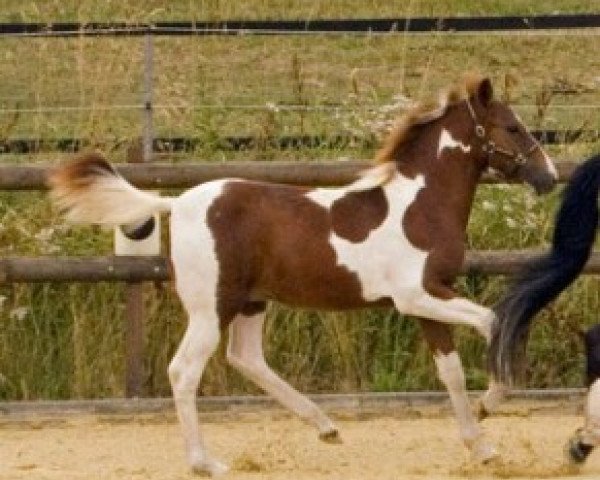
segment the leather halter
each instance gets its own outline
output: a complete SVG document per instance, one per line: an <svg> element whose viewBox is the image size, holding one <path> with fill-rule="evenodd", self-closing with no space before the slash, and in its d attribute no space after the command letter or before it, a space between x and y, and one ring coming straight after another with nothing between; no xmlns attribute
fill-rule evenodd
<svg viewBox="0 0 600 480"><path fill-rule="evenodd" d="M514 161L515 168L525 166L530 159L530 155L535 151L540 148L540 144L535 140L533 145L525 154L498 147L494 141L486 137L486 131L483 125L478 120L473 107L468 99L466 99L466 104L470 114L475 124L475 135L481 140L483 153L487 153L488 162L491 156L497 153L502 155Z"/></svg>

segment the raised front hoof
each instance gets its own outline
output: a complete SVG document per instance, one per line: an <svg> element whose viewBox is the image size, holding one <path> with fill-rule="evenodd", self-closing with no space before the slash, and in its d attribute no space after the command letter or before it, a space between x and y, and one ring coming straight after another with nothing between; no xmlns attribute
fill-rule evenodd
<svg viewBox="0 0 600 480"><path fill-rule="evenodd" d="M342 444L343 442L340 435L338 429L334 429L329 431L320 433L319 435L319 439L324 442L326 443L333 444Z"/></svg>
<svg viewBox="0 0 600 480"><path fill-rule="evenodd" d="M586 444L581 441L577 435L573 436L575 437L570 438L565 447L565 455L569 463L573 465L581 465L584 463L594 447L591 445Z"/></svg>
<svg viewBox="0 0 600 480"><path fill-rule="evenodd" d="M217 477L221 476L225 474L229 471L229 467L221 462L214 460L205 460L203 461L197 462L191 466L192 473L199 476L210 477Z"/></svg>

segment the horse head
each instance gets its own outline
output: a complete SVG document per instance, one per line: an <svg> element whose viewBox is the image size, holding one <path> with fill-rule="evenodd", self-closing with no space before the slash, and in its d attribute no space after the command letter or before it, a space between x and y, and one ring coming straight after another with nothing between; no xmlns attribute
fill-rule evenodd
<svg viewBox="0 0 600 480"><path fill-rule="evenodd" d="M551 159L524 125L516 113L505 103L494 98L492 85L490 79L477 77L466 83L468 97L465 101L466 107L474 123L474 132L475 138L474 145L478 145L481 158L490 169L499 173L508 180L529 183L538 194L547 193L554 187L558 179L557 171Z"/></svg>

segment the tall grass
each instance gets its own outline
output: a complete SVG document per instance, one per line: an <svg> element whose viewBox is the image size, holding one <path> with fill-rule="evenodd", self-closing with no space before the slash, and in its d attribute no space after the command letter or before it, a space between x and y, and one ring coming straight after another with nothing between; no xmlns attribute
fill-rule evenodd
<svg viewBox="0 0 600 480"><path fill-rule="evenodd" d="M224 161L231 160L370 158L375 152L350 145L341 149L277 150L264 141L246 152L223 150L220 141L226 135L254 135L264 139L277 135L346 133L378 138L407 102L436 94L438 89L459 78L464 70L475 69L491 74L500 96L513 100L528 125L543 128L600 127L596 110L560 108L574 104L586 107L600 102L597 68L600 36L452 36L434 35L159 38L155 40L155 123L157 135L198 136L203 142L186 160ZM53 139L68 136L88 138L92 145L105 150L113 160L121 161L142 130L141 109L122 107L142 103L143 41L134 38L2 39L0 48L0 139L29 136ZM103 283L95 285L79 284L0 285L0 399L105 397L124 394L123 285ZM290 382L305 391L383 391L439 388L430 353L422 340L417 320L385 309L342 314L291 310L282 305L271 305L265 329L265 349L270 363ZM20 3L6 0L0 20L137 20L199 18L300 18L468 13L476 14L527 13L560 10L585 11L593 2L436 2L430 1L394 2L345 0L341 2L294 2L255 0L244 2L72 2L59 1ZM67 226L42 193L0 193L0 255L90 255L111 253L111 233L92 228ZM577 328L595 322L600 300L597 277L583 277L549 309L543 313L533 332L530 353L530 386L571 386L580 384L581 357ZM523 187L480 187L469 227L469 246L480 250L547 246L558 193L539 200ZM186 319L170 284L145 286L146 321L143 392L147 395L169 395L166 367L185 328ZM200 391L206 395L258 391L225 365L222 346L208 367ZM456 328L455 339L464 360L469 388L483 388L486 381L483 342L470 329ZM485 305L492 305L505 287L503 278L470 275L456 284L461 293ZM598 143L579 143L550 148L555 157L581 158L598 149ZM48 152L34 156L1 156L1 162L59 161L61 156ZM312 107L306 110L288 110L289 105Z"/></svg>

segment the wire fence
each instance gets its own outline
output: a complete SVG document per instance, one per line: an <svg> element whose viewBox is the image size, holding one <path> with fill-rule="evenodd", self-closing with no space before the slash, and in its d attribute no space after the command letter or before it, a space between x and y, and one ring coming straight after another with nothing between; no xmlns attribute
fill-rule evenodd
<svg viewBox="0 0 600 480"><path fill-rule="evenodd" d="M0 89L0 150L10 162L13 155L76 150L90 145L113 151L132 147L144 133L147 111L151 111L156 151L178 151L174 146L191 155L225 158L223 151L252 152L252 158L262 158L284 150L313 150L308 157L352 156L361 157L373 150L393 119L418 99L435 92L470 68L490 73L499 84L501 95L510 99L523 119L536 130L539 138L551 144L598 141L599 78L593 75L585 58L578 59L570 52L593 51L600 25L600 14L521 17L432 18L327 21L161 22L154 24L0 24L0 67L5 73ZM553 40L514 37L516 32L539 33L547 32L576 33L575 41L560 36ZM147 48L153 48L151 92L144 92L144 71L150 67L145 59ZM501 35L465 40L454 34L483 32ZM557 75L554 66L574 64ZM151 35L150 47L141 34ZM521 86L515 86L512 77L517 77ZM473 52L487 52L478 58ZM151 106L144 96L151 94ZM523 56L522 65L514 57ZM423 36L407 35L421 31Z"/></svg>
<svg viewBox="0 0 600 480"><path fill-rule="evenodd" d="M343 34L408 33L455 32L523 31L581 29L593 29L600 28L600 14L571 14L516 16L423 17L405 18L333 19L287 20L240 20L158 22L150 23L98 22L82 23L76 22L42 23L0 23L0 35L75 36L92 36L105 35L109 36L170 35L244 35L251 34L266 35L331 33L336 35Z"/></svg>
<svg viewBox="0 0 600 480"><path fill-rule="evenodd" d="M469 70L479 70L493 77L498 97L510 101L528 125L537 130L557 132L555 151L573 159L584 150L595 148L600 121L596 111L600 102L597 53L600 47L598 29L556 30L548 38L543 30L500 31L465 35L438 28L420 35L411 35L398 27L393 32L347 34L345 30L278 33L265 29L254 35L228 27L224 35L181 34L180 30L147 38L144 27L135 35L83 35L79 26L66 38L41 26L39 32L15 32L0 38L0 144L10 146L0 158L1 163L26 163L53 155L65 139L65 151L97 147L110 152L111 160L137 157L146 159L149 137L156 152L177 138L188 157L216 160L296 160L299 156L313 159L368 158L390 123L414 101L435 94ZM87 255L108 249L106 236L64 231L44 200L36 202L33 192L27 199L2 191L0 237L5 272L30 256L39 257L41 253ZM547 221L534 220L531 228L512 236L537 245ZM497 203L503 209L520 200L517 195L508 194ZM508 225L489 235L485 239L507 238ZM42 318L57 318L52 297ZM240 148L222 148L223 140L239 141ZM41 273L38 257L29 271ZM293 169L287 164L282 173L293 176ZM140 360L138 354L128 349L129 358ZM135 394L137 380L126 391ZM277 165L271 162L268 174L272 175ZM49 263L65 273L58 261ZM510 215L503 210L498 222ZM529 217L518 218L525 227ZM33 300L26 307L37 306L40 302ZM485 230L491 229L491 221L486 221ZM579 132L572 140L569 132Z"/></svg>

